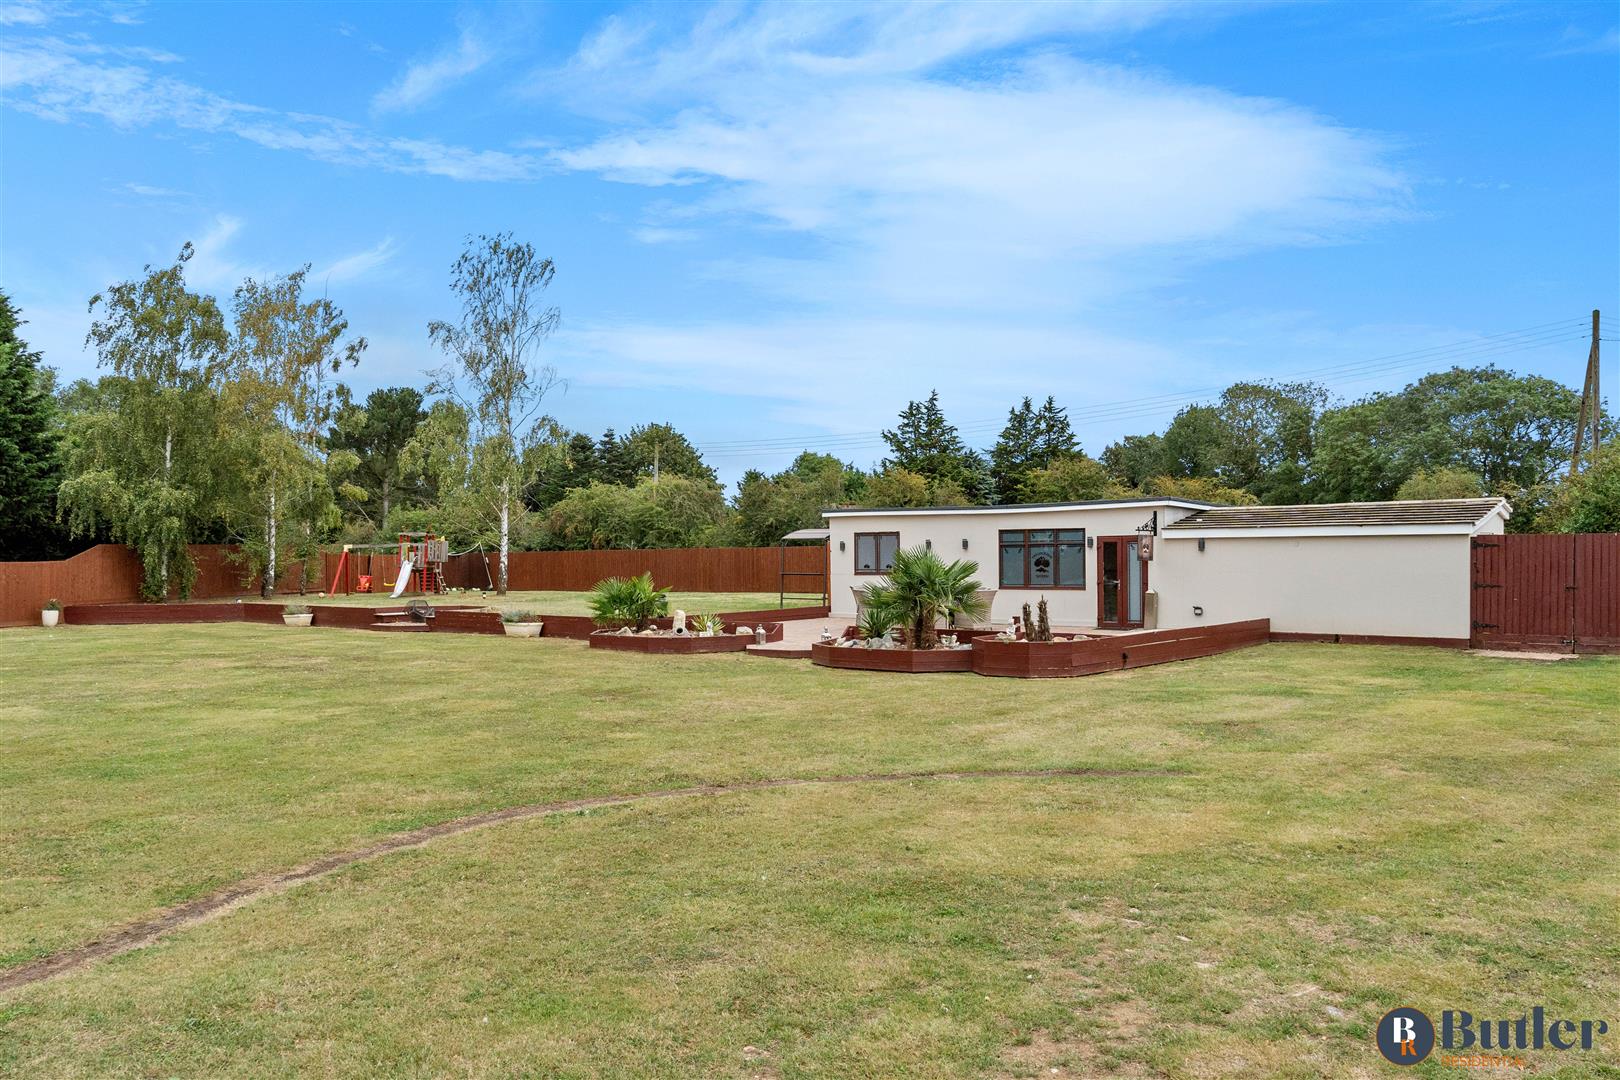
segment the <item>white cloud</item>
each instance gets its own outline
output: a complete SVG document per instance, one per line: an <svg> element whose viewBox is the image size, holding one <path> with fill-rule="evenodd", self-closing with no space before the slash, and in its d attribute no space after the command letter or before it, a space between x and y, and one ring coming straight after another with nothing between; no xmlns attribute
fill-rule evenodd
<svg viewBox="0 0 1620 1080"><path fill-rule="evenodd" d="M316 287L360 279L390 262L398 252L393 237L388 237L373 247L338 258L329 265L313 269L308 280Z"/></svg>
<svg viewBox="0 0 1620 1080"><path fill-rule="evenodd" d="M1284 102L1243 96L1079 58L1101 37L1132 33L1166 19L1208 18L1219 9L1168 4L935 5L715 7L677 36L650 22L610 18L548 82L617 127L596 141L552 152L559 166L658 191L658 203L631 231L643 243L709 223L754 229L757 252L693 268L748 289L756 301L731 320L580 328L563 336L590 379L756 396L769 402L762 417L835 431L876 428L931 385L949 388L957 418L993 417L1033 386L1073 403L1121 399L1228 380L1204 358L1107 330L1197 264L1269 247L1341 242L1411 212L1407 183L1381 139Z"/></svg>
<svg viewBox="0 0 1620 1080"><path fill-rule="evenodd" d="M723 8L662 49L648 47L648 35L612 20L583 46L569 68L600 100L643 96L668 86L664 101L638 103L665 114L552 156L566 168L665 191L681 219L644 221L637 237L657 236L659 227L691 228L694 210L811 237L825 246L810 259L766 260L735 271L759 285L781 280L800 297L832 302L1007 310L1074 309L1118 294L1122 284L1162 279L1187 263L1265 247L1332 241L1407 212L1407 185L1378 139L1281 102L1241 96L1075 59L1057 49L1052 34L1127 30L1183 10L1168 5L775 8L743 19Z"/></svg>
<svg viewBox="0 0 1620 1080"><path fill-rule="evenodd" d="M133 182L127 182L122 186L127 192L146 198L163 199L182 198L189 197L189 192L164 187Z"/></svg>
<svg viewBox="0 0 1620 1080"><path fill-rule="evenodd" d="M1620 27L1612 27L1603 32L1590 34L1575 27L1568 27L1564 32L1558 44L1540 55L1546 59L1585 55L1609 55L1620 52Z"/></svg>
<svg viewBox="0 0 1620 1080"><path fill-rule="evenodd" d="M46 24L52 16L51 10L38 0L16 0L0 5L0 25L17 26L37 26Z"/></svg>
<svg viewBox="0 0 1620 1080"><path fill-rule="evenodd" d="M463 27L458 40L454 45L430 58L414 62L389 86L373 97L372 110L379 112L401 111L417 108L461 80L479 70L496 55L495 50L487 44L469 27Z"/></svg>
<svg viewBox="0 0 1620 1080"><path fill-rule="evenodd" d="M247 278L265 279L272 276L267 270L243 263L229 250L244 224L240 218L222 213L216 215L201 234L193 240L194 254L186 269L187 283L191 288L213 293L223 301Z"/></svg>
<svg viewBox="0 0 1620 1080"><path fill-rule="evenodd" d="M53 40L7 43L0 47L0 90L10 107L61 123L80 117L96 117L125 130L170 125L185 130L232 135L269 149L293 151L334 164L444 177L457 180L499 181L532 179L545 171L542 162L531 155L456 146L429 139L391 138L342 120L322 116L285 112L235 101L135 63L110 63L92 58L105 51L96 46Z"/></svg>

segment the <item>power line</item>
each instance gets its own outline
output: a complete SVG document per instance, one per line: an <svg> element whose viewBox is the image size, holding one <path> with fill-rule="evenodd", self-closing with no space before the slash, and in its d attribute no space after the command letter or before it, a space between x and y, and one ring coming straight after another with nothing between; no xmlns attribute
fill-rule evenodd
<svg viewBox="0 0 1620 1080"><path fill-rule="evenodd" d="M1268 381L1326 378L1341 384L1375 379L1405 369L1512 354L1588 338L1583 319L1566 319L1479 337L1474 339L1273 376ZM767 455L814 448L849 451L884 445L881 429L805 438L788 437L707 442L699 448L705 457L723 458ZM1212 386L1097 404L1067 411L1071 422L1087 423L1147 416L1196 401L1226 388ZM968 435L987 434L1006 422L1001 419L983 419L957 425L957 431Z"/></svg>

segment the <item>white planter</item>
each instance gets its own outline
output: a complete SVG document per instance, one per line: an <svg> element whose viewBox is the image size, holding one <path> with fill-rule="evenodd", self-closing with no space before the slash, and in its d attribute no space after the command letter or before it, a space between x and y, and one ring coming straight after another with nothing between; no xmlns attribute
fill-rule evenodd
<svg viewBox="0 0 1620 1080"><path fill-rule="evenodd" d="M307 613L305 614L283 614L282 617L285 625L295 627L308 627L312 625L314 617L314 613Z"/></svg>
<svg viewBox="0 0 1620 1080"><path fill-rule="evenodd" d="M524 623L503 623L505 634L510 637L535 638L540 637L543 629L543 622L528 622Z"/></svg>
<svg viewBox="0 0 1620 1080"><path fill-rule="evenodd" d="M52 627L57 626L61 615L60 610L42 610L41 615L42 625L45 627Z"/></svg>

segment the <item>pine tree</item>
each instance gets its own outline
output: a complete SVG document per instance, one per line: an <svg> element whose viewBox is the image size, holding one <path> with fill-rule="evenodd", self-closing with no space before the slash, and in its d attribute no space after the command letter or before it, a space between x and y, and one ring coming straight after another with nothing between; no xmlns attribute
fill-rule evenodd
<svg viewBox="0 0 1620 1080"><path fill-rule="evenodd" d="M1026 474L1036 466L1037 444L1036 415L1031 398L1026 396L1017 407L1009 410L1008 420L990 454L990 466L996 501L1003 503L1017 502Z"/></svg>
<svg viewBox="0 0 1620 1080"><path fill-rule="evenodd" d="M629 485L634 483L634 470L625 454L623 442L610 426L598 440L596 455L597 474L594 479L602 483Z"/></svg>
<svg viewBox="0 0 1620 1080"><path fill-rule="evenodd" d="M989 470L982 456L966 445L955 426L948 422L939 406L937 389L923 402L911 401L901 413L897 428L881 433L893 456L882 462L883 470L903 469L921 476L933 483L949 482L958 485L972 502L981 502L988 496L991 483Z"/></svg>
<svg viewBox="0 0 1620 1080"><path fill-rule="evenodd" d="M23 323L6 293L0 291L0 523L0 560L41 559L57 554L60 536L54 525L57 488L61 480L58 423L54 400L46 391L39 353L29 349L16 332Z"/></svg>
<svg viewBox="0 0 1620 1080"><path fill-rule="evenodd" d="M1034 441L1038 467L1048 467L1058 458L1080 452L1080 447L1074 435L1065 409L1057 406L1053 397L1049 395L1034 418Z"/></svg>
<svg viewBox="0 0 1620 1080"><path fill-rule="evenodd" d="M991 452L991 470L997 502L1008 503L1032 500L1029 484L1032 472L1049 468L1058 461L1076 455L1079 451L1065 410L1057 406L1050 395L1037 411L1030 397L1025 396L1017 407L1010 410L1008 421Z"/></svg>

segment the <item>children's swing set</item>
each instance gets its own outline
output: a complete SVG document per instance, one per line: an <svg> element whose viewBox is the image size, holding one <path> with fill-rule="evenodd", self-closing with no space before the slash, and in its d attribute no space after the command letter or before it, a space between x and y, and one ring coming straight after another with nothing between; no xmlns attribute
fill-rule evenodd
<svg viewBox="0 0 1620 1080"><path fill-rule="evenodd" d="M395 599L407 592L442 594L449 592L442 570L449 557L449 541L432 533L407 532L399 534L397 544L344 545L328 594L371 593L378 583L373 572L373 554L381 552L395 553L400 560L395 580L379 582Z"/></svg>

